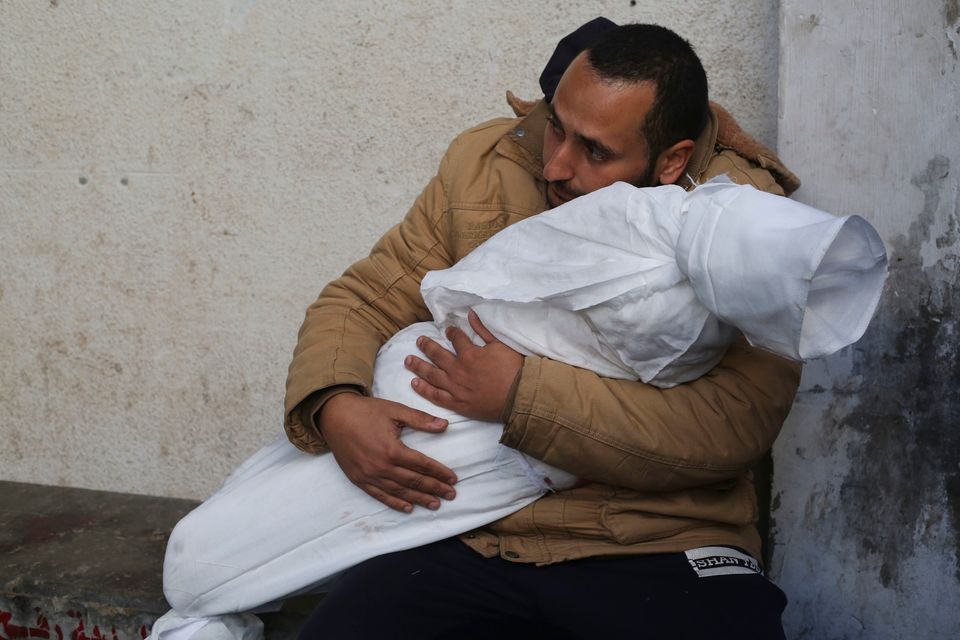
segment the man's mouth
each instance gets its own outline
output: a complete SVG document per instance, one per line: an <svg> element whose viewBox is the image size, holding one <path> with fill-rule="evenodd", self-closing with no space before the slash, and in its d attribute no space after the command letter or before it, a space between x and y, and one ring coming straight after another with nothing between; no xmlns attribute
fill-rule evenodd
<svg viewBox="0 0 960 640"><path fill-rule="evenodd" d="M547 193L548 199L553 206L558 206L575 198L579 195L566 190L552 182L548 184Z"/></svg>

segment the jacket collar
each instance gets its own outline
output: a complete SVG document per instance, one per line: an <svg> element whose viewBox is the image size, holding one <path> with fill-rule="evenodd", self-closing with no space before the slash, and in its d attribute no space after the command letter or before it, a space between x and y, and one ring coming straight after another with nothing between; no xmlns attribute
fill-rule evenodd
<svg viewBox="0 0 960 640"><path fill-rule="evenodd" d="M518 163L539 181L543 181L543 162L542 153L544 132L548 110L545 102L541 100L534 103L526 103L522 112L511 102L516 112L522 116L515 125L498 143L495 148L498 153Z"/></svg>
<svg viewBox="0 0 960 640"><path fill-rule="evenodd" d="M695 141L695 146L684 175L680 179L677 184L689 190L701 182L701 177L715 151L719 128L717 114L711 106L708 121L704 129Z"/></svg>

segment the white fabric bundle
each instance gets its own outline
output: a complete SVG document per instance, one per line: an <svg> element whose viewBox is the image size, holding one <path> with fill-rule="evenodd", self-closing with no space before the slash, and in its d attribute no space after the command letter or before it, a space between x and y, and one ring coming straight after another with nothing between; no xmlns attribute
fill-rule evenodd
<svg viewBox="0 0 960 640"><path fill-rule="evenodd" d="M877 233L859 217L838 218L790 200L729 183L710 183L688 193L673 185L643 190L619 183L507 228L450 269L426 275L421 293L437 322L417 324L400 332L383 347L377 357L373 393L450 420L450 426L441 436L406 429L403 442L452 468L458 474L458 497L435 512L416 507L410 515L390 510L348 482L331 455L312 456L299 452L283 438L259 451L232 474L221 489L176 526L168 545L164 569L165 594L176 610L155 627L154 638L185 640L194 616L213 616L247 610L304 590L365 559L456 535L514 512L550 490L572 486L574 476L498 444L503 426L472 421L430 404L412 391L403 357L416 352L415 339L424 334L449 347L441 326L452 322L472 334L465 316L472 307L496 336L522 353L548 356L610 377L640 379L666 388L700 376L718 363L738 327L752 343L796 359L823 356L857 340L864 332L879 299L886 270L886 254ZM239 618L217 629L239 628Z"/></svg>
<svg viewBox="0 0 960 640"><path fill-rule="evenodd" d="M718 363L738 328L753 344L794 359L809 359L833 353L861 338L879 300L886 274L886 252L877 232L859 216L836 217L800 203L728 182L710 182L690 192L673 185L642 190L621 182L505 229L450 269L426 274L421 293L435 319L467 329L466 311L473 307L489 329L508 345L524 353L542 355L590 369L608 377L631 378L666 387L697 378Z"/></svg>
<svg viewBox="0 0 960 640"><path fill-rule="evenodd" d="M861 339L879 302L887 272L887 256L882 240L870 224L859 216L836 217L811 207L749 188L711 182L688 194L676 259L689 280L699 300L716 315L741 330L752 344L800 361L829 355Z"/></svg>

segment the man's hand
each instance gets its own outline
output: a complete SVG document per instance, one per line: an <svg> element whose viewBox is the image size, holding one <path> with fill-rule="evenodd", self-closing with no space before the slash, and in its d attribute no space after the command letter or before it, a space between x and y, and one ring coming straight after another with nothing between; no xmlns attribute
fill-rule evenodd
<svg viewBox="0 0 960 640"><path fill-rule="evenodd" d="M499 421L508 400L513 383L523 366L523 356L498 340L482 323L476 313L471 310L468 317L471 326L486 345L477 347L461 329L453 327L447 330L447 338L453 343L455 354L428 338L422 336L417 343L422 352L432 360L433 364L415 356L405 358L405 366L417 376L411 383L415 391L438 406L453 410L464 417L493 422Z"/></svg>
<svg viewBox="0 0 960 640"><path fill-rule="evenodd" d="M404 445L399 437L403 426L438 434L447 428L447 421L395 402L348 393L341 393L328 400L321 409L319 423L323 436L341 469L350 480L367 493L389 507L399 511L410 512L414 504L436 510L441 505L438 496L451 501L456 495L452 485L458 480L452 470L419 452Z"/></svg>

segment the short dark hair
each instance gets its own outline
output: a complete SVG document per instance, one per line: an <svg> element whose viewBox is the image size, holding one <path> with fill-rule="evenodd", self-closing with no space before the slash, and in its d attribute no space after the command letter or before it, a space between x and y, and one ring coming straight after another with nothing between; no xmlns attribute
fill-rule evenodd
<svg viewBox="0 0 960 640"><path fill-rule="evenodd" d="M645 24L627 24L609 30L586 48L589 63L599 77L613 81L640 82L651 82L656 88L655 100L641 127L648 145L652 163L664 149L684 139L696 139L706 126L709 116L707 77L703 66L690 44L671 30L661 26Z"/></svg>

